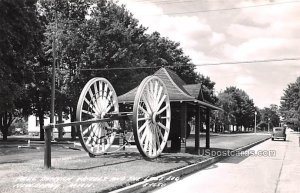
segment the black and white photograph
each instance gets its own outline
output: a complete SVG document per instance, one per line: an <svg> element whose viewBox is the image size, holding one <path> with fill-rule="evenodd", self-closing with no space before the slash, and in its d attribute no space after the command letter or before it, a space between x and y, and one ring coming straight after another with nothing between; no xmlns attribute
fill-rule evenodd
<svg viewBox="0 0 300 193"><path fill-rule="evenodd" d="M183 193L300 193L300 0L0 0L0 193L147 193Z"/></svg>

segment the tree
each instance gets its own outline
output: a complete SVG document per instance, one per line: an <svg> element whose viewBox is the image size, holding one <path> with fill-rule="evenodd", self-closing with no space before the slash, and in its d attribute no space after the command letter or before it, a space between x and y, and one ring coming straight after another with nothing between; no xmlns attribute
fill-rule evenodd
<svg viewBox="0 0 300 193"><path fill-rule="evenodd" d="M272 129L275 126L279 126L280 122L279 107L277 105L273 104L271 104L270 107L265 107L265 108L260 110L261 118L261 122L259 123L260 125L262 124L266 125Z"/></svg>
<svg viewBox="0 0 300 193"><path fill-rule="evenodd" d="M206 77L199 73L198 72L196 79L196 83L201 83L202 90L203 94L203 97L205 101L210 103L212 104L216 104L218 100L217 96L215 94L214 90L215 82L211 81L211 80L207 75Z"/></svg>
<svg viewBox="0 0 300 193"><path fill-rule="evenodd" d="M295 128L299 128L300 124L300 77L298 77L294 83L290 83L284 91L284 93L282 97L281 98L281 103L279 111L282 117L283 117L283 121L286 123L294 125Z"/></svg>
<svg viewBox="0 0 300 193"><path fill-rule="evenodd" d="M215 120L215 121L219 127L223 128L223 130L229 130L228 126L231 125L235 125L235 119L232 113L235 108L235 102L233 98L230 94L222 92L218 96L218 101L217 105L224 110L222 111L215 111L214 113L215 115L213 120Z"/></svg>
<svg viewBox="0 0 300 193"><path fill-rule="evenodd" d="M31 66L36 62L36 56L40 50L40 26L37 17L34 0L0 0L0 59L0 80L1 84L0 89L0 128L3 135L3 140L7 140L7 136L8 128L12 122L15 114L22 111L17 109L21 109L23 104L18 102L24 94L23 88L32 81L33 73ZM16 104L22 105L20 107Z"/></svg>
<svg viewBox="0 0 300 193"><path fill-rule="evenodd" d="M172 66L172 68L182 79L188 83L195 83L206 79L197 75L194 71L194 66L180 48L180 44L163 37L158 33L146 34L146 28L142 26L124 6L120 6L111 1L104 0L100 1L65 0L52 2L41 0L40 3L41 6L40 11L45 18L46 33L45 34L44 48L48 61L52 62L51 54L52 50L53 34L57 32L56 39L58 43L58 54L57 74L58 76L57 89L63 101L68 103L57 106L67 105L71 111L72 117L74 118L76 106L81 90L86 82L91 78L99 76L107 78L113 84L118 95L122 94L135 87L140 83L142 79L151 74L161 66ZM144 69L134 69L137 67L148 67ZM112 70L112 68L122 68L122 70ZM57 13L57 20L55 20L55 10ZM212 88L213 84L206 87Z"/></svg>
<svg viewBox="0 0 300 193"><path fill-rule="evenodd" d="M45 30L43 43L44 59L42 63L48 63L48 71L51 71L51 65L53 62L53 51L56 50L56 92L55 109L58 116L58 122L62 122L63 116L67 117L70 111L72 115L70 120L75 121L75 111L78 97L83 86L75 83L79 83L75 79L78 74L77 70L81 64L81 53L84 52L88 42L82 37L81 30L81 25L84 25L88 9L91 5L91 1L71 0L54 1L40 0L39 3L39 12L44 25ZM42 118L47 114L46 108L42 108L39 112L39 117ZM48 76L47 86L39 85L46 88L50 94L50 77ZM72 137L75 138L75 127L72 130ZM62 129L59 129L59 138L62 138ZM53 47L54 40L56 47ZM79 76L77 80L81 80ZM49 96L48 98L49 104L50 104ZM39 105L36 107L44 107ZM39 125L42 129L42 124Z"/></svg>
<svg viewBox="0 0 300 193"><path fill-rule="evenodd" d="M218 119L225 123L238 126L237 127L239 131L239 129L240 125L247 129L254 126L254 113L256 109L252 100L245 91L242 90L235 87L228 87L222 92L218 95L218 105L222 107L224 110L224 112L219 112Z"/></svg>

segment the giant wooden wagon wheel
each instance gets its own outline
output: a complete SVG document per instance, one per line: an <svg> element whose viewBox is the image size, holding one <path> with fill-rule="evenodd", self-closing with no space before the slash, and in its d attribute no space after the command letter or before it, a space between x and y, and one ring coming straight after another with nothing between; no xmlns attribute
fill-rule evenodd
<svg viewBox="0 0 300 193"><path fill-rule="evenodd" d="M134 133L135 141L140 153L145 157L151 158L155 158L161 153L165 146L169 135L171 114L169 97L167 91L166 87L162 81L157 77L153 76L149 76L143 80L138 89L135 98L133 112L133 129Z"/></svg>
<svg viewBox="0 0 300 193"><path fill-rule="evenodd" d="M93 119L103 119L105 115L115 113L115 114L119 113L119 108L118 103L117 96L114 89L108 80L104 78L93 78L86 84L80 96L77 107L76 117L77 121L83 121ZM107 151L112 144L116 134L116 130L118 127L118 120L111 120L113 121L95 123L88 125L83 125L79 126L80 130L79 138L83 148L91 155L98 155L102 154Z"/></svg>
<svg viewBox="0 0 300 193"><path fill-rule="evenodd" d="M106 152L111 146L116 135L116 131L120 129L118 120L119 109L117 97L115 91L109 81L103 78L92 78L85 86L80 96L77 107L76 117L78 122L93 120L99 120L99 122L79 126L79 136L82 147L92 156L100 155ZM135 98L133 111L131 114L133 117L133 130L136 146L143 157L154 158L160 155L166 144L169 135L171 114L169 98L166 87L162 81L162 80L155 76L149 76L143 80L137 90ZM116 115L114 119L111 119L112 115Z"/></svg>

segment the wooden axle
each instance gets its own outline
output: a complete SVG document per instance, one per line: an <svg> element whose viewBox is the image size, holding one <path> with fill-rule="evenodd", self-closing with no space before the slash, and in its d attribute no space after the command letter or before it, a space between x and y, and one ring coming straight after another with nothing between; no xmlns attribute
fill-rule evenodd
<svg viewBox="0 0 300 193"><path fill-rule="evenodd" d="M120 120L132 116L132 112L124 112L122 113L114 114L110 114L109 113L110 117L101 119L93 119L82 121L78 121L67 123L50 124L44 127L45 130L48 129L64 127L72 126L89 125L94 123L107 122L115 120Z"/></svg>

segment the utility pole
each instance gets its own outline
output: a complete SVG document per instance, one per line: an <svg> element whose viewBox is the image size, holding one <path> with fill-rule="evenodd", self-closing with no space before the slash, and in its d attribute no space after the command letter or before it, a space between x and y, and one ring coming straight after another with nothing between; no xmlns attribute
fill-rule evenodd
<svg viewBox="0 0 300 193"><path fill-rule="evenodd" d="M51 109L50 114L51 112L50 119L50 124L53 126L49 129L46 129L45 132L45 141L44 160L44 167L50 169L51 167L51 134L55 126L55 102L55 77L56 59L57 59L56 52L56 48L57 28L57 15L56 4L56 0L54 1L55 7L55 20L56 26L52 44L53 59L52 68L52 76L51 95Z"/></svg>
<svg viewBox="0 0 300 193"><path fill-rule="evenodd" d="M255 110L255 120L254 129L256 135L256 120L257 112Z"/></svg>
<svg viewBox="0 0 300 193"><path fill-rule="evenodd" d="M268 118L268 134L270 131L270 118Z"/></svg>

